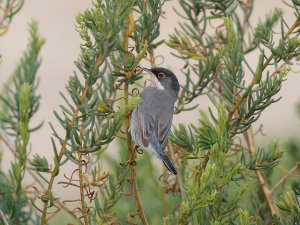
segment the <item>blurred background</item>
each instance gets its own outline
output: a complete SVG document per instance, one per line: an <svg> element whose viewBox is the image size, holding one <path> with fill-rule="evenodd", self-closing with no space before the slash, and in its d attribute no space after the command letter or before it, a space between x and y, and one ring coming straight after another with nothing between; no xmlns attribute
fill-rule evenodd
<svg viewBox="0 0 300 225"><path fill-rule="evenodd" d="M9 76L13 71L26 47L28 34L27 30L30 20L35 19L39 24L39 30L41 35L46 38L46 43L42 50L42 64L38 73L40 80L40 84L38 90L42 97L40 108L33 120L34 125L44 120L44 126L37 132L33 133L31 139L32 153L38 153L50 159L53 155L50 138L51 130L48 124L50 121L57 127L59 127L53 114L53 110L57 109L62 102L59 92L64 91L66 81L75 68L74 63L79 52L80 42L80 38L76 31L75 20L75 16L80 12L91 6L92 1L69 1L53 0L49 1L29 0L24 5L20 12L15 16L6 34L0 38L0 52L2 56L2 61L0 65L0 84L4 83ZM265 136L257 135L255 140L259 144L263 144L273 140L280 140L281 143L290 137L298 138L300 131L300 119L297 117L295 107L300 100L300 77L296 67L295 71L289 75L280 92L281 100L267 109L255 124L253 130L255 131L262 125ZM252 19L252 24L256 24L259 18L264 18L267 13L272 11L276 7L281 8L284 13L284 17L290 26L294 17L292 11L279 0L255 1L254 13ZM166 2L164 9L164 18L161 19L161 39L168 40L168 35L173 33L174 27L178 24L180 17L174 12L173 8L179 8L179 4L175 0ZM183 78L180 69L183 63L170 54L170 50L167 46L163 45L156 50L155 54L164 56L164 61L162 66L172 69L179 79L183 82ZM174 116L175 123L181 122L186 123L193 121L198 120L198 114L184 113L179 116ZM5 171L9 168L10 160L14 157L8 152L4 152L3 169ZM199 108L205 109L208 100L204 97L198 99ZM256 63L258 59L253 53L252 63Z"/></svg>

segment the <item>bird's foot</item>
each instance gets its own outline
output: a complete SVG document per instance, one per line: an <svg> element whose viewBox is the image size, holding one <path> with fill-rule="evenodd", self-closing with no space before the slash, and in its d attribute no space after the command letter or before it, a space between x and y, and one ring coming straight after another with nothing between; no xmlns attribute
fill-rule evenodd
<svg viewBox="0 0 300 225"><path fill-rule="evenodd" d="M138 147L140 146L136 145L135 144L134 151L135 151L139 154L143 154L143 150Z"/></svg>
<svg viewBox="0 0 300 225"><path fill-rule="evenodd" d="M125 163L128 165L132 166L136 166L136 164L137 164L135 159L130 159Z"/></svg>

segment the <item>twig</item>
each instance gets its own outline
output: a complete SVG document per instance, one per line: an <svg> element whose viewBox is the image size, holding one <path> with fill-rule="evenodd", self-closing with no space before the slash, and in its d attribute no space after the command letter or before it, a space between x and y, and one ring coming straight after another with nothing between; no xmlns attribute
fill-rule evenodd
<svg viewBox="0 0 300 225"><path fill-rule="evenodd" d="M290 35L292 34L296 27L297 28L300 24L300 20L297 19L294 23L289 29L285 35L284 34L283 40L286 40L289 36ZM263 66L263 71L264 71L274 57L273 53L266 61Z"/></svg>
<svg viewBox="0 0 300 225"><path fill-rule="evenodd" d="M51 174L51 175L47 190L45 194L45 200L42 212L41 223L41 225L45 225L46 223L46 218L48 206L49 197L54 183L55 177L57 176L57 172L55 168ZM57 159L55 159L59 162L60 162L64 154L65 148L67 144L68 140L67 134L62 143L60 151ZM78 116L80 109L80 105L78 105L73 115L72 119L70 123L70 129L72 129L75 123L75 121ZM83 101L87 94L89 87L90 86L86 84L85 88L82 95L81 94L80 102L84 102Z"/></svg>
<svg viewBox="0 0 300 225"><path fill-rule="evenodd" d="M2 221L4 224L5 225L9 225L9 224L6 218L5 217L5 216L1 209L0 210L0 217Z"/></svg>
<svg viewBox="0 0 300 225"><path fill-rule="evenodd" d="M6 9L2 18L0 21L0 29L2 28L5 20L9 15L10 12L14 6L14 4L16 0L12 0L10 4Z"/></svg>
<svg viewBox="0 0 300 225"><path fill-rule="evenodd" d="M155 58L153 49L148 49L149 54L150 58L149 62L150 61L151 68L155 67L156 66L155 62Z"/></svg>
<svg viewBox="0 0 300 225"><path fill-rule="evenodd" d="M196 174L196 180L199 180L202 175L203 172L206 167L209 160L210 151L208 150L206 154L205 153L204 157L201 162L200 165L199 173Z"/></svg>
<svg viewBox="0 0 300 225"><path fill-rule="evenodd" d="M80 163L79 162L78 167L79 185L80 195L81 211L83 219L85 225L87 225L89 224L88 213L87 215L88 210L87 206L86 208L84 189L85 189L85 185L83 179L84 173L83 175L82 165L83 167L82 153L80 150L78 153L78 159ZM80 133L79 140L82 146L83 139L83 135L84 127L81 123L80 128ZM84 115L83 120L87 119L86 118Z"/></svg>
<svg viewBox="0 0 300 225"><path fill-rule="evenodd" d="M256 83L256 76L254 76L251 82L244 93L243 94L233 106L228 115L226 123L229 123L232 117L238 108L243 102L244 100L248 95L251 91L253 87ZM296 20L293 25L292 25L284 36L283 39L285 40L293 33L294 29L298 27L300 24L300 20ZM270 63L274 57L274 56L272 53L268 58L263 65L262 72L265 70Z"/></svg>
<svg viewBox="0 0 300 225"><path fill-rule="evenodd" d="M286 175L281 178L276 185L275 184L271 190L270 190L272 194L281 184L285 183L286 180L294 173L298 171L299 171L300 167L299 163L298 165L296 165L290 170L289 171Z"/></svg>
<svg viewBox="0 0 300 225"><path fill-rule="evenodd" d="M177 173L176 178L180 191L180 195L182 202L186 197L186 195L184 189L183 180L184 180L180 170L179 169L178 161L176 160L175 155L173 148L174 147L169 144L166 146L168 146L168 150L170 154L171 160L176 166L177 168Z"/></svg>
<svg viewBox="0 0 300 225"><path fill-rule="evenodd" d="M34 180L34 181L38 183L39 185L43 190L44 193L46 190L46 188L42 181L34 174L30 168L26 167L25 168L26 170ZM18 157L18 156L16 152L12 147L10 143L0 134L0 139L6 146L17 159ZM60 207L61 208L65 211L75 219L78 220L78 218L61 202L57 199L57 202L56 202Z"/></svg>
<svg viewBox="0 0 300 225"><path fill-rule="evenodd" d="M256 82L256 76L254 76L250 84L247 88L246 90L241 97L240 96L238 100L232 107L232 108L229 113L227 117L226 124L228 124L231 120L233 116L239 107L243 102L244 100L248 95L251 91Z"/></svg>
<svg viewBox="0 0 300 225"><path fill-rule="evenodd" d="M275 208L271 198L272 191L267 187L267 183L264 177L262 172L256 169L256 173L258 181L264 196L271 216L277 212L276 208ZM244 93L233 106L232 109L228 115L226 123L229 123L232 117L235 113L239 106L241 105L252 89L256 82L256 76L254 76L250 84ZM246 140L249 150L251 156L255 155L255 149L252 135L249 130L243 133ZM300 25L300 21L296 20L293 25L292 25L284 36L283 39L285 40L293 33L294 29ZM263 65L262 71L264 71L270 63L274 57L273 53L266 61Z"/></svg>
<svg viewBox="0 0 300 225"><path fill-rule="evenodd" d="M82 216L84 220L84 224L87 225L89 224L89 219L88 221L87 213L88 209L87 209L84 197L84 188L83 175L84 177L82 170L82 155L83 154L79 153L79 170L79 185L80 195L80 199L82 211Z"/></svg>
<svg viewBox="0 0 300 225"><path fill-rule="evenodd" d="M258 170L255 170L256 173L259 185L262 191L270 213L271 217L275 214L278 214L278 212L274 205L274 204L272 201L272 195L271 197L272 192L267 186L267 182L262 172ZM244 136L247 143L249 152L251 157L253 157L255 154L255 148L253 139L252 135L248 129L247 131L243 133Z"/></svg>
<svg viewBox="0 0 300 225"><path fill-rule="evenodd" d="M14 150L8 140L5 139L1 133L0 134L0 140L6 145L9 150L13 155L14 157L18 158L18 156L15 150L15 148Z"/></svg>

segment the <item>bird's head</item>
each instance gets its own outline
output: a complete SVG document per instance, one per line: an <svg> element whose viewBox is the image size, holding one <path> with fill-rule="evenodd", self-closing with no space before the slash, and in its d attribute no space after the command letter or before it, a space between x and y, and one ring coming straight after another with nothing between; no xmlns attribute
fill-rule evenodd
<svg viewBox="0 0 300 225"><path fill-rule="evenodd" d="M159 89L169 91L173 93L176 97L177 98L179 91L179 83L177 78L173 72L165 68L159 67L154 67L156 68L149 69L145 69L143 70L149 71L151 75L151 79L152 85Z"/></svg>

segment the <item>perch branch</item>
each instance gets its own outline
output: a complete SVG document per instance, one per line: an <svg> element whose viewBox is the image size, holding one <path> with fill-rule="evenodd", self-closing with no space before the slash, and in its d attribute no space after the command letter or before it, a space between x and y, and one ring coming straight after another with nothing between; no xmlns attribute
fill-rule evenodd
<svg viewBox="0 0 300 225"><path fill-rule="evenodd" d="M141 220L144 225L148 225L148 224L144 211L142 202L138 188L137 183L136 172L135 163L133 163L135 159L135 151L132 147L132 139L129 131L130 125L130 114L128 114L126 118L126 137L127 135L126 141L129 154L130 177L128 179L131 185L135 200L138 212L137 212ZM125 51L126 51L125 55L125 59L127 59L128 55L128 45L129 39L128 41L129 35L128 37L129 23L129 19L128 19L125 25L124 36L124 43L123 41ZM125 106L127 107L129 103L128 101L129 99L129 88L128 83L125 83L124 92L124 96ZM128 75L131 76L131 74Z"/></svg>
<svg viewBox="0 0 300 225"><path fill-rule="evenodd" d="M278 213L276 209L272 200L272 195L271 197L272 191L268 188L267 183L267 182L262 172L258 170L256 170L257 179L259 183L259 185L264 196L265 200L267 204L268 209L271 216L272 217L273 215ZM243 133L244 136L247 143L250 155L252 158L255 154L255 148L253 138L251 133L248 129L247 131Z"/></svg>

